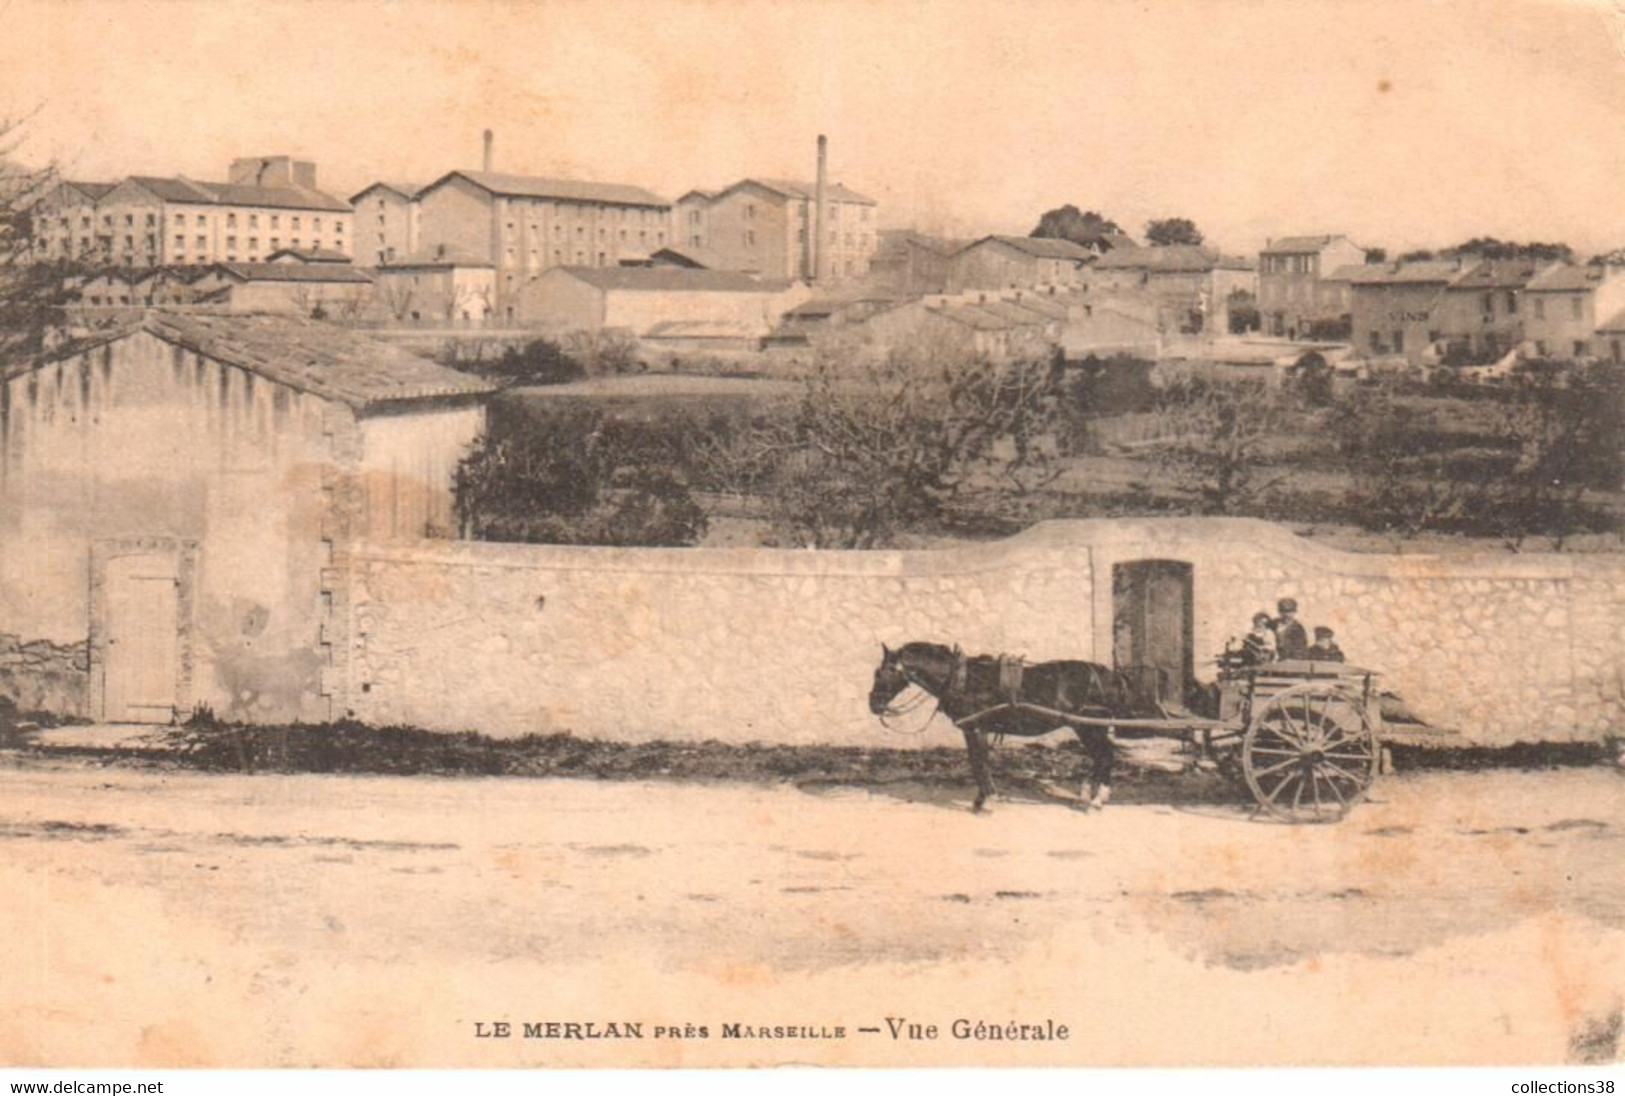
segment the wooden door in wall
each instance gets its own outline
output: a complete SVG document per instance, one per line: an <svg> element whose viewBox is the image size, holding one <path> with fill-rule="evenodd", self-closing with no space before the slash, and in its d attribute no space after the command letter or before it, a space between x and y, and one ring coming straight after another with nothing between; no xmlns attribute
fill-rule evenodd
<svg viewBox="0 0 1625 1096"><path fill-rule="evenodd" d="M177 558L173 552L116 555L106 561L101 602L102 701L101 719L116 723L172 723L177 712L181 663L180 578Z"/></svg>
<svg viewBox="0 0 1625 1096"><path fill-rule="evenodd" d="M1115 667L1131 676L1142 696L1178 705L1183 704L1194 673L1193 570L1189 563L1172 560L1140 560L1113 565L1113 650Z"/></svg>

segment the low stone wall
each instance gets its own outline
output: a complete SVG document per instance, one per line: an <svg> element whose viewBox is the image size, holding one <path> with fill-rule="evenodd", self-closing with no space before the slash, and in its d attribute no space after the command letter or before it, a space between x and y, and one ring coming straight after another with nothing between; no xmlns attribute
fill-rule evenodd
<svg viewBox="0 0 1625 1096"><path fill-rule="evenodd" d="M368 721L507 735L558 732L627 740L658 738L841 744L943 744L946 726L913 740L889 737L864 704L882 645L929 638L979 651L1112 662L1114 565L1143 560L1180 560L1192 566L1197 676L1212 677L1208 658L1281 596L1297 597L1306 623L1334 626L1351 661L1375 670L1423 717L1482 745L1594 739L1625 731L1625 560L1601 556L1491 554L1441 557L1343 554L1255 520L1051 522L999 543L932 552L829 553L749 550L628 550L441 542L360 546L341 561L344 577L335 608L335 668L345 710Z"/></svg>
<svg viewBox="0 0 1625 1096"><path fill-rule="evenodd" d="M25 713L49 713L76 718L84 718L88 712L89 653L87 640L71 644L58 644L43 640L25 642L18 636L0 633L0 697L9 700L18 711Z"/></svg>

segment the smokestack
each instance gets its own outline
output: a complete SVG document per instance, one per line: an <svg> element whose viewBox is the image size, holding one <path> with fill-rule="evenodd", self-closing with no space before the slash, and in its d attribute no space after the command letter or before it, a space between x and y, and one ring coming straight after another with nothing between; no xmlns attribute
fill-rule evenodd
<svg viewBox="0 0 1625 1096"><path fill-rule="evenodd" d="M483 131L483 170L488 173L494 170L494 132L488 128Z"/></svg>
<svg viewBox="0 0 1625 1096"><path fill-rule="evenodd" d="M813 240L813 277L816 282L823 283L828 277L826 227L828 218L827 197L827 136L820 134L817 139L817 159L816 200Z"/></svg>

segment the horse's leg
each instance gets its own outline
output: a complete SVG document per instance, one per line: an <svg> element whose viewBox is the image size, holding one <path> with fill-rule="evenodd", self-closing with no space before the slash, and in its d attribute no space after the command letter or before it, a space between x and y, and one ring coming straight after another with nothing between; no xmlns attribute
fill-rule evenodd
<svg viewBox="0 0 1625 1096"><path fill-rule="evenodd" d="M1093 760L1094 752L1092 737L1098 733L1095 729L1079 725L1071 725L1071 729L1086 752L1086 756L1081 763L1077 773L1078 787L1078 797L1086 811L1090 805L1091 795L1089 784L1098 764Z"/></svg>
<svg viewBox="0 0 1625 1096"><path fill-rule="evenodd" d="M1111 797L1111 780L1115 758L1115 752L1111 741L1109 729L1094 728L1088 738L1084 739L1084 745L1090 756L1091 766L1089 805L1094 808L1103 808Z"/></svg>
<svg viewBox="0 0 1625 1096"><path fill-rule="evenodd" d="M980 731L964 727L963 732L965 737L972 773L977 789L977 793L972 806L973 812L981 812L986 801L992 795L992 787L989 772L986 737Z"/></svg>

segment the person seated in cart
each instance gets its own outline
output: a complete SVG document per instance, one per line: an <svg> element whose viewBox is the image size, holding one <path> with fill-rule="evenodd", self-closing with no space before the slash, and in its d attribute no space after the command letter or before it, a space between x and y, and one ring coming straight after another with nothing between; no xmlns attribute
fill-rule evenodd
<svg viewBox="0 0 1625 1096"><path fill-rule="evenodd" d="M1333 628L1318 625L1314 630L1314 643L1309 647L1307 657L1313 661L1336 662L1340 663L1345 661L1345 656L1335 639Z"/></svg>
<svg viewBox="0 0 1625 1096"><path fill-rule="evenodd" d="M1253 615L1251 631L1242 639L1240 665L1245 666L1257 666L1273 661L1275 657L1275 637L1272 629L1273 621L1268 613L1261 611Z"/></svg>
<svg viewBox="0 0 1625 1096"><path fill-rule="evenodd" d="M1277 609L1279 616L1274 622L1275 642L1275 657L1279 660L1303 660L1309 657L1308 636L1304 627L1296 618L1298 606L1294 598L1283 598L1278 602Z"/></svg>

